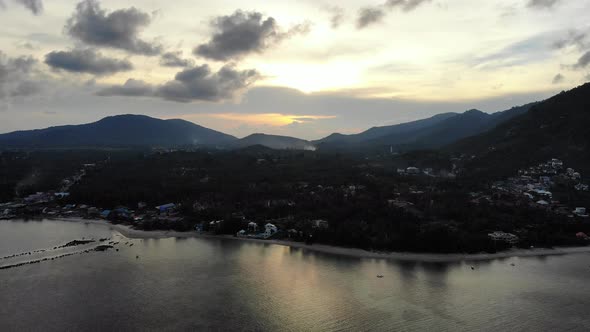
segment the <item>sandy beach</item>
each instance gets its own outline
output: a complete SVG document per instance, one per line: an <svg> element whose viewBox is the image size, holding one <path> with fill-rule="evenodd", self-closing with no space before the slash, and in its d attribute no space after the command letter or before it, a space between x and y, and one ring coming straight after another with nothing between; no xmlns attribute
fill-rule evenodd
<svg viewBox="0 0 590 332"><path fill-rule="evenodd" d="M118 232L125 237L135 239L182 238L207 238L246 241L285 246L329 254L340 255L362 258L373 258L405 261L436 262L478 261L514 257L521 257L544 256L584 253L590 253L590 246L586 247L558 247L551 249L546 248L524 249L514 249L492 254L487 253L469 254L463 254L459 253L451 254L422 253L400 252L377 252L354 248L350 248L319 244L309 245L301 242L297 242L280 240L267 240L247 238L240 238L229 235L221 235L201 234L194 231L187 232L165 231L146 231L134 229L127 225L117 224L112 224L102 220L92 220L72 218L73 219L61 218L60 220L72 222L82 222L105 226Z"/></svg>

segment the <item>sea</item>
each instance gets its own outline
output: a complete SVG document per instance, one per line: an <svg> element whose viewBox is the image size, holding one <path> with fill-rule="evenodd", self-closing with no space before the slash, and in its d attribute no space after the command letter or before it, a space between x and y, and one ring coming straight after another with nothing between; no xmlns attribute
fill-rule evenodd
<svg viewBox="0 0 590 332"><path fill-rule="evenodd" d="M465 261L450 263L427 263L339 256L279 245L217 238L128 239L107 226L90 223L52 220L33 221L3 220L0 224L0 331L325 331L590 331L590 253L535 257L516 257L483 261ZM74 246L61 247L68 242L81 239L97 241ZM93 251L97 244L114 244L114 248L104 251Z"/></svg>

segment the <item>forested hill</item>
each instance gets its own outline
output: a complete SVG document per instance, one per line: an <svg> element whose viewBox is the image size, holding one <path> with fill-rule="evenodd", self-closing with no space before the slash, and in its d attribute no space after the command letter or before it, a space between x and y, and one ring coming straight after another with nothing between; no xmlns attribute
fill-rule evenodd
<svg viewBox="0 0 590 332"><path fill-rule="evenodd" d="M349 135L333 134L321 140L315 142L321 150L338 149L343 150L350 149L362 149L371 148L376 149L380 147L391 148L400 151L406 151L420 149L428 149L439 148L467 137L479 134L491 129L500 124L526 112L536 103L531 103L526 105L515 107L505 111L490 114L474 109L461 113L444 113L425 119L391 126L375 127L356 135Z"/></svg>
<svg viewBox="0 0 590 332"><path fill-rule="evenodd" d="M258 133L257 134L253 134L236 141L232 143L232 146L240 148L245 147L261 145L272 149L282 150L286 149L297 150L310 150L314 149L313 144L310 142L305 140L292 137L275 135L270 135Z"/></svg>
<svg viewBox="0 0 590 332"><path fill-rule="evenodd" d="M78 125L57 126L44 129L14 132L0 135L0 147L77 147L152 146L206 145L222 145L237 140L235 137L179 119L163 120L141 115L119 115L105 118L93 123Z"/></svg>
<svg viewBox="0 0 590 332"><path fill-rule="evenodd" d="M518 168L533 165L551 158L563 159L567 164L586 172L590 172L590 82L566 92L563 92L532 107L528 112L510 120L485 133L459 141L448 148L452 151L468 153L477 156L472 166L500 174L505 173L509 174Z"/></svg>

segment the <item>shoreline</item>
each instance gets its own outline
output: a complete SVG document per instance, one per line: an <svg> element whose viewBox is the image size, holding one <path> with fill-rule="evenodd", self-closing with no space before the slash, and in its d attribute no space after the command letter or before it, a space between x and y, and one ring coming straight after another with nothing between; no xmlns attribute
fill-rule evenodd
<svg viewBox="0 0 590 332"><path fill-rule="evenodd" d="M127 225L119 224L113 224L98 220L71 218L55 218L59 220L71 222L84 222L89 224L106 226L127 238L136 239L189 238L201 238L235 240L285 246L328 254L360 258L384 259L391 260L436 263L443 263L467 261L480 261L518 257L526 257L547 256L584 253L590 253L590 246L582 247L559 247L551 249L546 248L524 249L513 249L492 254L488 253L466 254L458 253L448 254L401 252L376 252L355 248L351 248L320 244L309 245L302 242L279 240L268 240L236 237L229 235L200 234L194 231L184 232L158 230L154 231L147 231L134 229Z"/></svg>

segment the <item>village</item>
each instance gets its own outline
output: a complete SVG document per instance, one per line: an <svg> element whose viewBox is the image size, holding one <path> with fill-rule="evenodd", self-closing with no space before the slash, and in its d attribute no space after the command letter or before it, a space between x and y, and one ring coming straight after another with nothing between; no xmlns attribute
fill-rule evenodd
<svg viewBox="0 0 590 332"><path fill-rule="evenodd" d="M585 219L589 217L586 207L580 206L572 207L562 203L554 197L553 189L559 186L568 190L574 190L580 192L588 192L590 186L582 182L582 175L573 169L565 167L563 161L554 158L546 162L518 171L518 176L495 182L491 187L489 192L474 192L470 193L472 204L478 205L484 202L488 204L523 205L550 213L567 217L571 220L580 219ZM518 243L518 236L498 231L488 235L495 241L502 241L510 243ZM583 240L590 240L589 236L583 232L577 232L576 237Z"/></svg>
<svg viewBox="0 0 590 332"><path fill-rule="evenodd" d="M381 234L377 225L372 226L365 220L372 212L386 223L405 226L394 226L394 232L402 232L406 228L415 229L399 242L400 248L411 247L428 248L438 241L451 241L441 237L430 239L428 233L439 232L434 225L452 234L463 232L455 220L441 221L439 211L456 210L469 220L469 213L453 203L453 196L467 194L467 204L486 210L484 206L507 207L515 211L524 207L567 218L572 221L588 219L585 206L568 206L555 198L554 191L568 189L583 193L588 191L588 185L582 181L582 175L556 159L519 171L517 176L494 182L486 189L467 193L451 191L464 168L463 161L470 160L470 155L450 159L450 166L437 169L426 164L388 169L383 164L368 162L355 165L350 168L356 175L343 184L340 179L316 181L307 179L275 184L251 182L229 182L244 192L243 197L237 200L212 191L221 179L217 174L204 168L186 165L174 167L169 174L176 178L193 181L201 193L182 199L161 195L158 200L117 203L106 192L104 196L89 195L79 186L88 178L97 179L97 174L112 167L108 159L91 163L83 163L74 174L63 179L55 190L34 193L0 204L0 219L29 218L67 218L103 220L107 223L124 224L140 230L170 230L217 235L233 235L239 238L270 239L284 239L309 243L317 241L341 244L333 240L338 237L354 239L342 242L354 246L366 246L383 236L383 246L389 246L391 235ZM494 222L494 215L486 215L493 224L483 225L468 236L476 238L486 236L492 249L516 246L528 246L531 241L522 239L536 227L534 219L518 227L505 227L503 222ZM288 166L282 157L254 159L253 173L262 170L280 170ZM580 229L570 235L580 240L588 241L587 231ZM81 191L95 204L83 202ZM168 158L169 155L160 153L157 158ZM469 243L470 247L487 247ZM96 202L92 198L104 198ZM359 215L350 217L351 212Z"/></svg>
<svg viewBox="0 0 590 332"><path fill-rule="evenodd" d="M493 202L494 200L501 201L507 197L514 203L516 202L540 209L572 218L588 218L588 214L585 207L578 206L574 207L568 206L555 199L553 191L558 185L567 190L573 190L581 192L588 192L589 188L588 184L582 183L582 175L571 168L566 168L561 160L555 159L551 159L553 160L525 169L518 170L518 176L512 177L502 181L495 182L487 193L481 192L474 192L470 193L472 198L471 203L478 204L482 201Z"/></svg>

